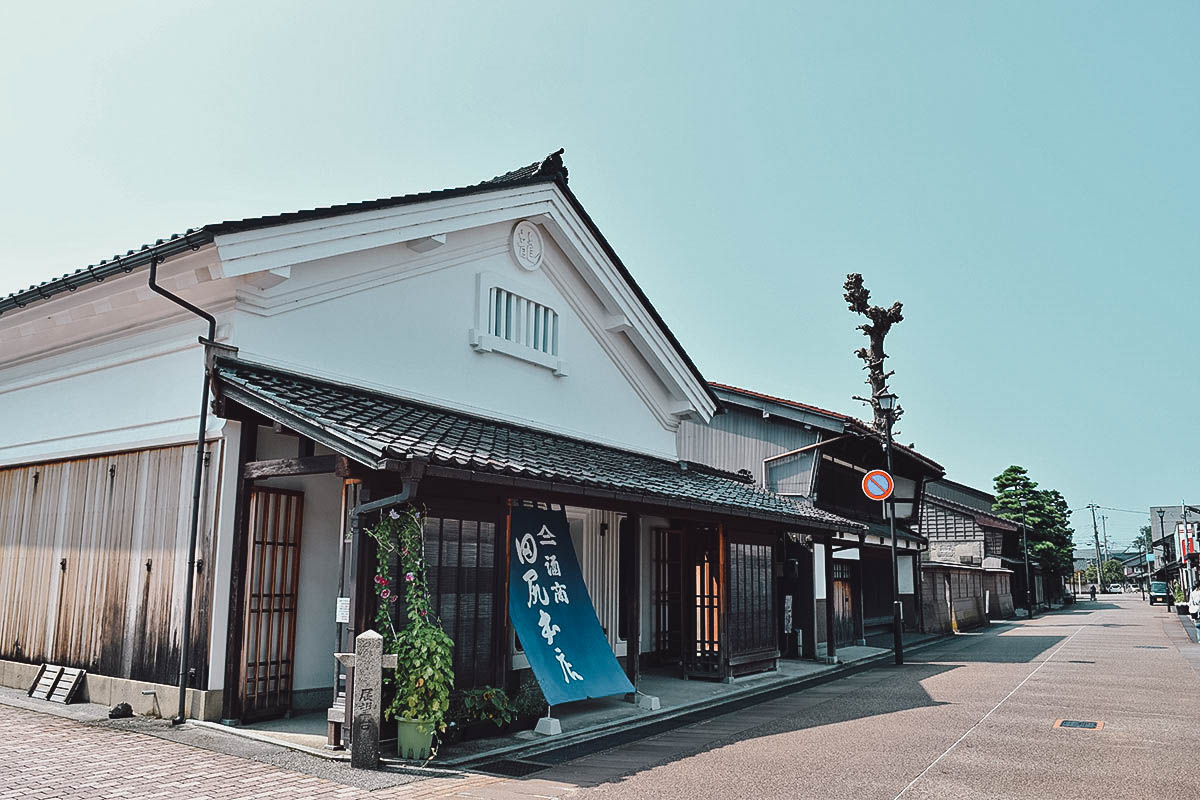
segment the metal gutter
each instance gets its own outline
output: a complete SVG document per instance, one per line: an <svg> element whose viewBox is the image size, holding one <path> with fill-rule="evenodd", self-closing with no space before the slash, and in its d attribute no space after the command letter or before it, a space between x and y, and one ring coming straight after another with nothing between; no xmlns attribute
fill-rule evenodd
<svg viewBox="0 0 1200 800"><path fill-rule="evenodd" d="M190 637L196 566L196 552L205 451L210 374L208 370L204 369L195 459L192 505L189 525L188 556L181 638L177 715L172 721L173 725L185 722L186 694L190 661ZM157 267L164 257L155 252L150 256L148 285L151 290L206 321L208 325L208 335L202 342L214 342L216 337L216 320L213 315L173 294L157 284Z"/></svg>
<svg viewBox="0 0 1200 800"><path fill-rule="evenodd" d="M85 285L101 282L108 278L129 273L137 268L164 261L168 258L194 250L213 241L214 235L207 227L188 231L152 245L146 245L141 250L87 267L0 299L0 314L26 307L29 303L50 298L64 292L72 292Z"/></svg>

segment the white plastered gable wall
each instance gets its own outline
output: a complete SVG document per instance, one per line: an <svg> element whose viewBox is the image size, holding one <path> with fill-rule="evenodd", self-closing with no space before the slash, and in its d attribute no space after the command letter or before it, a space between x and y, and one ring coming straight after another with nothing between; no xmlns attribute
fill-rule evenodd
<svg viewBox="0 0 1200 800"><path fill-rule="evenodd" d="M675 432L682 418L710 419L713 404L554 185L540 185L217 237L225 275L246 274L233 314L234 341L242 357L439 406L669 458L677 457ZM556 313L557 352L549 355L509 342L507 349L487 340L492 286ZM542 246L540 262L531 268L518 260L513 233L517 224L535 229Z"/></svg>

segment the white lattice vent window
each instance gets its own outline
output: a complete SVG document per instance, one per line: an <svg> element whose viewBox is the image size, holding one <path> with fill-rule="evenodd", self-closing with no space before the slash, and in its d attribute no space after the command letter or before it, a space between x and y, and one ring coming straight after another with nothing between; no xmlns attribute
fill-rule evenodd
<svg viewBox="0 0 1200 800"><path fill-rule="evenodd" d="M560 349L559 315L545 298L528 288L501 281L500 276L482 272L478 277L478 295L475 326L470 333L471 346L479 353L499 352L534 363L552 370L557 377L567 375L565 362L559 357Z"/></svg>

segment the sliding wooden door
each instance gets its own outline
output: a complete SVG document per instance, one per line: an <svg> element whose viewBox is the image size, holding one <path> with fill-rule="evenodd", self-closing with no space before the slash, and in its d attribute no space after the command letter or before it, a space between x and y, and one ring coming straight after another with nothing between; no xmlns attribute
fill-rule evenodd
<svg viewBox="0 0 1200 800"><path fill-rule="evenodd" d="M250 496L250 526L246 559L246 596L241 683L242 718L246 721L281 716L290 710L294 673L294 661L303 502L304 496L300 491L255 487Z"/></svg>

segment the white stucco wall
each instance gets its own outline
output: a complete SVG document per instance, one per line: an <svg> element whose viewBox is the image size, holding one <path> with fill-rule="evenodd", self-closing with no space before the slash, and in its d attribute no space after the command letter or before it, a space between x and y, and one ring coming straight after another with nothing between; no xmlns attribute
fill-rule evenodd
<svg viewBox="0 0 1200 800"><path fill-rule="evenodd" d="M203 371L203 355L193 324L190 330L168 329L153 339L143 336L78 349L59 357L19 367L0 368L0 465L20 463L183 441L196 436ZM213 418L208 430L217 431L224 422Z"/></svg>
<svg viewBox="0 0 1200 800"><path fill-rule="evenodd" d="M671 403L666 389L623 335L590 329L583 317L604 315L598 301L562 254L549 247L545 264L533 273L519 268L508 251L509 223L454 233L443 248L422 256L399 244L294 266L287 281L267 290L247 289L233 317L233 338L243 356L440 405L668 457L675 457L674 420L659 419L627 375L632 372L643 393L649 392L660 407ZM549 299L559 316L559 356L568 363L568 375L558 378L550 369L497 352L477 353L469 344L469 332L477 326L477 274L494 272L519 295L524 288ZM584 309L582 317L567 296Z"/></svg>

